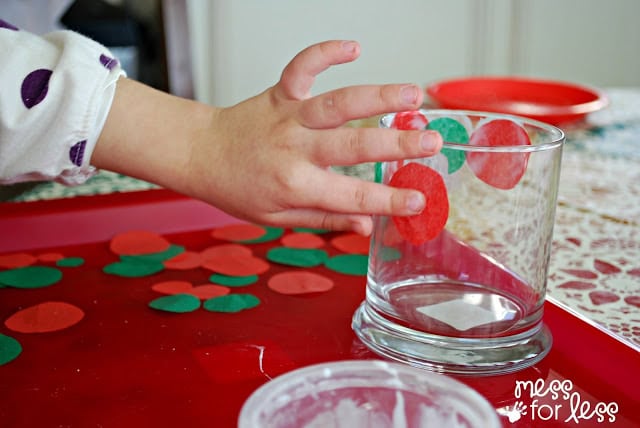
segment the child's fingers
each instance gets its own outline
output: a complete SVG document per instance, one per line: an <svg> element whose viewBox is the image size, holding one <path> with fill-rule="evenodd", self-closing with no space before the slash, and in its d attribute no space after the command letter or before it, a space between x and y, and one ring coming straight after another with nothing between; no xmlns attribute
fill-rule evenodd
<svg viewBox="0 0 640 428"><path fill-rule="evenodd" d="M352 165L365 162L388 161L432 156L439 152L442 146L442 137L437 131L404 131L370 128L340 128L342 129L319 131L315 132L313 139L306 146L309 151L310 160L314 163L321 166L337 166Z"/></svg>
<svg viewBox="0 0 640 428"><path fill-rule="evenodd" d="M377 214L399 216L416 215L424 209L425 197L419 190L399 189L336 173L318 168L315 172L309 172L306 177L301 177L297 187L293 186L296 206L322 210L328 212L348 214L367 215Z"/></svg>
<svg viewBox="0 0 640 428"><path fill-rule="evenodd" d="M368 85L347 87L325 93L304 101L299 113L299 119L302 124L310 128L323 129L340 126L350 120L369 117L384 113L391 112L416 109L421 105L423 98L422 90L417 85L409 84L392 84L390 85Z"/></svg>
<svg viewBox="0 0 640 428"><path fill-rule="evenodd" d="M355 60L359 56L360 48L356 42L350 41L328 41L322 43L316 44L309 47L297 54L285 68L282 73L280 81L276 88L285 98L290 99L300 100L308 98L316 76L331 66L348 62Z"/></svg>

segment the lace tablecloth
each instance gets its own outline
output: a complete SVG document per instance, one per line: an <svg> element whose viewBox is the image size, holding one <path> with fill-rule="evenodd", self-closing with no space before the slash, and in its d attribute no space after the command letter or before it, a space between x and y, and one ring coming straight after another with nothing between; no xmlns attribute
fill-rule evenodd
<svg viewBox="0 0 640 428"><path fill-rule="evenodd" d="M599 324L640 351L640 90L619 89L609 91L611 104L609 108L590 116L586 124L572 129L566 129L567 139L563 155L562 170L548 288L548 294L574 310Z"/></svg>

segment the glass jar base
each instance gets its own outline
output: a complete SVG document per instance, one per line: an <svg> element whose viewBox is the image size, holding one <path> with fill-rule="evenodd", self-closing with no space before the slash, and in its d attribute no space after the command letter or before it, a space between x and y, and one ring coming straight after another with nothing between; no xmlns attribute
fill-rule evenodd
<svg viewBox="0 0 640 428"><path fill-rule="evenodd" d="M544 358L551 348L552 337L548 328L542 322L532 329L513 336L470 339L427 334L395 324L378 314L365 300L353 315L352 328L361 341L372 351L383 357L433 371L458 375L495 375L517 372L535 364Z"/></svg>

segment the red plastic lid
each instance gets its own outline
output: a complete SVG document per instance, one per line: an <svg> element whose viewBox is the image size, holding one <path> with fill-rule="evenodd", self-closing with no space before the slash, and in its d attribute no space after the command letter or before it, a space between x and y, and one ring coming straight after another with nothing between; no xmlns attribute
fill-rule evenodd
<svg viewBox="0 0 640 428"><path fill-rule="evenodd" d="M429 96L438 107L444 108L494 112L512 114L527 117L556 125L580 120L588 114L606 107L609 103L606 95L595 89L570 83L518 77L473 77L440 81L427 86L426 91Z"/></svg>

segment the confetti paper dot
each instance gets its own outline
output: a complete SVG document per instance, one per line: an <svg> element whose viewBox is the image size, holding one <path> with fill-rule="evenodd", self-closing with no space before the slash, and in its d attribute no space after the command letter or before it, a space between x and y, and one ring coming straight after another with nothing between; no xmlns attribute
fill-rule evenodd
<svg viewBox="0 0 640 428"><path fill-rule="evenodd" d="M467 156L467 163L476 176L484 182L498 189L509 190L516 186L526 171L529 154L520 152L469 152ZM473 132L469 141L469 145L474 146L494 147L505 146L525 146L531 144L528 134L523 127L511 120L499 119L486 122Z"/></svg>
<svg viewBox="0 0 640 428"><path fill-rule="evenodd" d="M302 233L325 234L331 231L327 229L314 228L296 227L291 230L295 231L293 232Z"/></svg>
<svg viewBox="0 0 640 428"><path fill-rule="evenodd" d="M17 312L8 318L5 322L5 326L13 331L24 333L39 333L57 331L70 327L78 323L84 316L84 312L79 308L71 304L63 302L52 301L50 302L44 302Z"/></svg>
<svg viewBox="0 0 640 428"><path fill-rule="evenodd" d="M334 283L331 279L315 273L307 271L289 271L276 274L269 279L268 286L271 290L282 294L293 295L303 294L324 292L328 291L334 287Z"/></svg>
<svg viewBox="0 0 640 428"><path fill-rule="evenodd" d="M266 272L270 266L266 261L260 258L252 256L241 256L230 254L210 259L203 263L202 267L223 275L234 276L244 276L257 275Z"/></svg>
<svg viewBox="0 0 640 428"><path fill-rule="evenodd" d="M161 263L183 253L185 250L185 248L181 246L170 244L166 250L158 252L152 253L133 255L121 255L120 257L121 261L140 262L144 262Z"/></svg>
<svg viewBox="0 0 640 428"><path fill-rule="evenodd" d="M0 268L15 268L28 266L34 264L37 260L37 258L30 254L26 253L14 253L10 254L0 255Z"/></svg>
<svg viewBox="0 0 640 428"><path fill-rule="evenodd" d="M281 242L283 246L291 248L298 248L315 249L323 247L326 241L316 234L307 232L295 232L297 233L288 234L281 238Z"/></svg>
<svg viewBox="0 0 640 428"><path fill-rule="evenodd" d="M238 287L245 286L252 284L258 281L259 277L257 275L241 276L231 276L218 274L214 274L209 277L210 282L226 286L234 287Z"/></svg>
<svg viewBox="0 0 640 428"><path fill-rule="evenodd" d="M230 293L230 289L226 287L220 285L208 284L193 287L188 293L202 300L206 300L212 298L226 295Z"/></svg>
<svg viewBox="0 0 640 428"><path fill-rule="evenodd" d="M66 257L61 253L54 252L50 252L48 253L44 253L37 256L38 261L45 262L52 262L54 263Z"/></svg>
<svg viewBox="0 0 640 428"><path fill-rule="evenodd" d="M399 260L403 257L400 251L395 248L386 246L381 248L380 253L380 257L382 261L389 262Z"/></svg>
<svg viewBox="0 0 640 428"><path fill-rule="evenodd" d="M193 288L193 284L187 281L175 280L172 281L167 281L159 282L155 284L150 288L155 291L164 294L172 295L175 294L186 293Z"/></svg>
<svg viewBox="0 0 640 428"><path fill-rule="evenodd" d="M168 249L171 244L163 237L156 233L148 231L129 231L117 235L110 241L110 248L113 253L120 255L137 255L162 252Z"/></svg>
<svg viewBox="0 0 640 428"><path fill-rule="evenodd" d="M260 304L260 300L256 296L249 294L231 294L227 295L206 300L203 305L206 310L213 312L235 313L258 306Z"/></svg>
<svg viewBox="0 0 640 428"><path fill-rule="evenodd" d="M255 244L268 242L276 240L280 238L284 233L284 229L282 228L265 226L266 233L262 236L258 238L254 239L246 240L242 241L243 243L250 244Z"/></svg>
<svg viewBox="0 0 640 428"><path fill-rule="evenodd" d="M353 254L344 254L342 255L338 255L330 258L325 262L325 266L329 269L343 274L352 275L366 275L368 266L368 257L363 255Z"/></svg>
<svg viewBox="0 0 640 428"><path fill-rule="evenodd" d="M164 265L159 262L146 262L124 261L115 262L108 265L103 268L103 272L105 273L123 277L142 277L152 275L161 271L164 269Z"/></svg>
<svg viewBox="0 0 640 428"><path fill-rule="evenodd" d="M426 166L411 161L397 170L389 181L392 187L417 189L424 194L426 201L426 207L421 213L413 216L399 217L392 217L398 231L403 238L415 245L419 245L436 237L444 227L448 219L449 207L447 192L444 181L438 172Z"/></svg>
<svg viewBox="0 0 640 428"><path fill-rule="evenodd" d="M423 130L427 126L428 122L427 118L419 111L404 111L396 113L391 124L391 128L403 130Z"/></svg>
<svg viewBox="0 0 640 428"><path fill-rule="evenodd" d="M203 260L200 253L189 251L184 252L162 262L167 269L181 270L185 270L194 269L198 267L202 264Z"/></svg>
<svg viewBox="0 0 640 428"><path fill-rule="evenodd" d="M11 337L0 333L0 366L12 361L20 355L22 351L22 347L18 341Z"/></svg>
<svg viewBox="0 0 640 428"><path fill-rule="evenodd" d="M366 237L358 234L352 233L340 235L331 240L331 244L337 249L343 252L348 253L368 255L369 251L370 241L369 237Z"/></svg>
<svg viewBox="0 0 640 428"><path fill-rule="evenodd" d="M0 284L17 288L37 288L49 286L56 283L62 279L62 272L56 268L45 266L27 266L25 267L17 268L0 272Z"/></svg>
<svg viewBox="0 0 640 428"><path fill-rule="evenodd" d="M192 312L200 308L200 300L198 297L188 294L176 294L174 295L164 296L153 300L149 303L149 307L158 310L175 313L185 313Z"/></svg>
<svg viewBox="0 0 640 428"><path fill-rule="evenodd" d="M175 280L173 281L166 281L157 283L152 286L152 290L168 295L187 294L197 297L202 300L224 295L228 294L231 290L229 288L218 285L206 284L205 285L193 286L190 282L186 281Z"/></svg>
<svg viewBox="0 0 640 428"><path fill-rule="evenodd" d="M253 254L252 250L248 247L240 244L222 244L206 248L206 249L200 252L200 255L204 263L205 261L221 256L229 255L244 256L252 256Z"/></svg>
<svg viewBox="0 0 640 428"><path fill-rule="evenodd" d="M461 123L454 119L450 118L439 118L431 121L426 129L438 131L441 135L444 142L463 144L468 144L469 140L469 136L467 130ZM455 150L444 146L440 152L448 159L448 173L451 174L455 172L462 167L466 158L464 150Z"/></svg>
<svg viewBox="0 0 640 428"><path fill-rule="evenodd" d="M84 259L80 257L67 257L69 258L64 258L59 260L56 262L56 266L61 267L78 267L83 265L84 263Z"/></svg>
<svg viewBox="0 0 640 428"><path fill-rule="evenodd" d="M231 241L245 241L259 238L266 234L266 230L264 227L253 224L245 223L234 224L223 226L212 231L212 236L217 239Z"/></svg>
<svg viewBox="0 0 640 428"><path fill-rule="evenodd" d="M382 183L383 179L383 172L382 163L380 162L376 162L374 166L374 182L378 183Z"/></svg>
<svg viewBox="0 0 640 428"><path fill-rule="evenodd" d="M303 249L283 247L274 247L267 251L266 258L270 261L290 266L303 267L312 267L322 265L327 260L328 256L326 251L318 249Z"/></svg>

